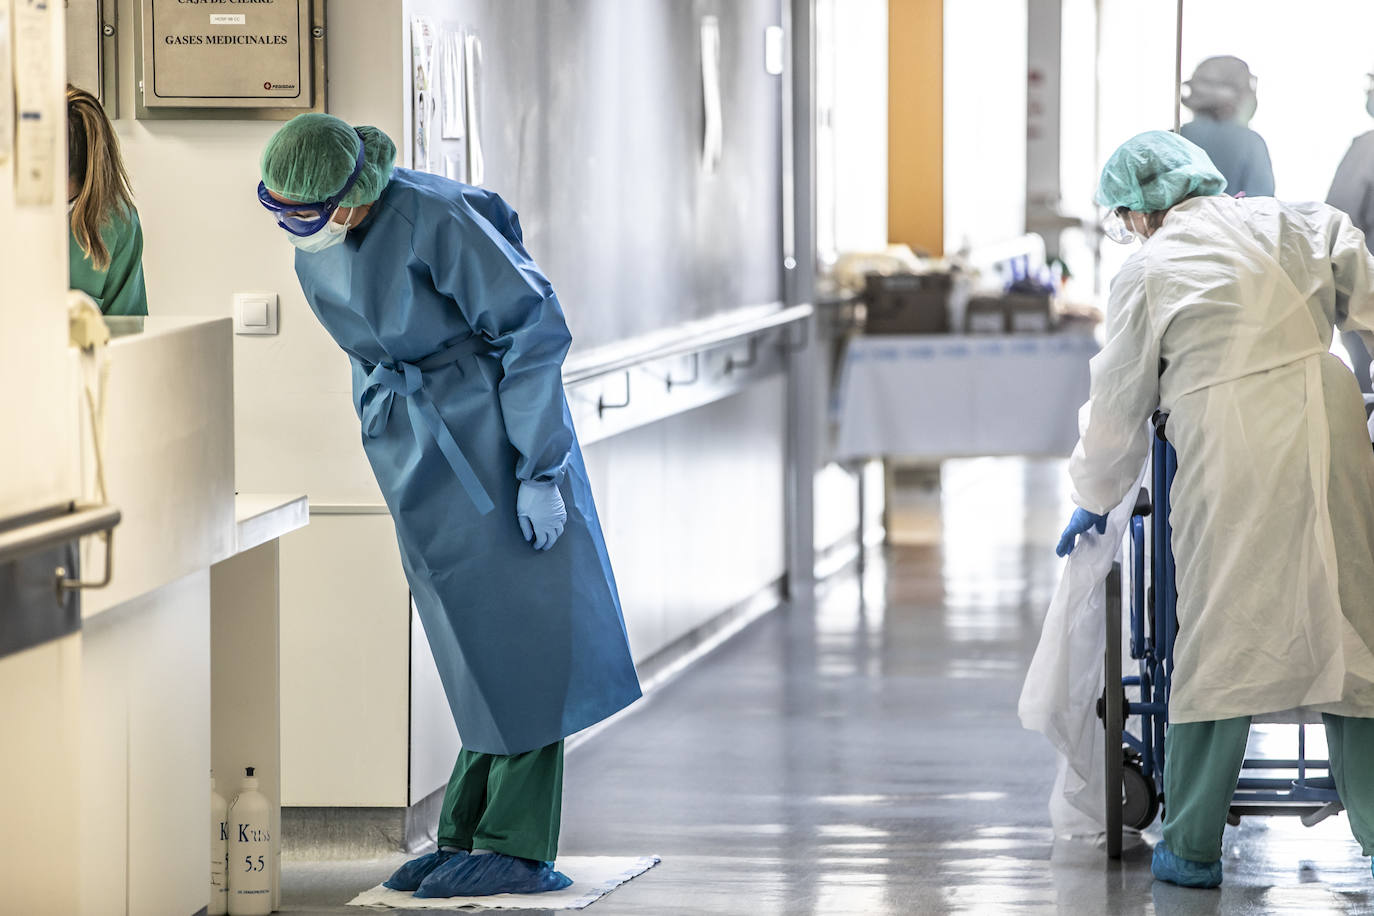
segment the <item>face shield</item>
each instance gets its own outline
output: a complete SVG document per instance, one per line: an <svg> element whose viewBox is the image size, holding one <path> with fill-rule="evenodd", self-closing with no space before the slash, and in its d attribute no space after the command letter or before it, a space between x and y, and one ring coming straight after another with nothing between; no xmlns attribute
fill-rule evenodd
<svg viewBox="0 0 1374 916"><path fill-rule="evenodd" d="M1137 240L1137 236L1127 223L1125 218L1129 211L1124 207L1118 207L1108 213L1100 225L1104 235L1111 240L1119 244L1129 244Z"/></svg>
<svg viewBox="0 0 1374 916"><path fill-rule="evenodd" d="M258 200L272 216L278 226L294 236L304 237L313 235L329 223L340 203L356 182L365 162L365 152L361 137L354 167L343 187L324 201L305 203L298 202L286 203L272 197L264 182L258 182Z"/></svg>

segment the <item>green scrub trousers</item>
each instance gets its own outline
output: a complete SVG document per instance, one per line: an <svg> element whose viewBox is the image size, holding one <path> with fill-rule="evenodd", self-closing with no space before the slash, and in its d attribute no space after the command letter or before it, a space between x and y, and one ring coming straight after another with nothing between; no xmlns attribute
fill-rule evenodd
<svg viewBox="0 0 1374 916"><path fill-rule="evenodd" d="M445 794L437 838L439 846L471 850L477 848L543 862L555 861L561 822L563 771L563 740L533 751L507 757L461 750Z"/></svg>
<svg viewBox="0 0 1374 916"><path fill-rule="evenodd" d="M1223 831L1244 758L1251 720L1248 716L1215 721L1169 724L1166 734L1165 807L1163 842L1174 855L1202 864L1221 860ZM1374 855L1374 719L1323 715L1332 771L1339 796L1346 809L1352 831L1366 855Z"/></svg>

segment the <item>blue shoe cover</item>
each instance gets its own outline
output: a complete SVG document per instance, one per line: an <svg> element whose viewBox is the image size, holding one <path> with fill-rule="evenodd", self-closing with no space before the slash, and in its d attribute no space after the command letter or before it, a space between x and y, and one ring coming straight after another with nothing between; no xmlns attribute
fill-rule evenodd
<svg viewBox="0 0 1374 916"><path fill-rule="evenodd" d="M1155 845L1152 860L1152 874L1156 879L1183 887L1202 888L1216 888L1222 883L1222 862L1201 863L1179 857L1169 851L1162 841Z"/></svg>
<svg viewBox="0 0 1374 916"><path fill-rule="evenodd" d="M469 854L464 850L441 850L414 859L401 866L383 885L388 889L400 891L416 891L428 875L440 866L456 857L463 858Z"/></svg>
<svg viewBox="0 0 1374 916"><path fill-rule="evenodd" d="M472 897L511 893L524 894L550 892L564 889L573 883L571 879L555 870L552 863L520 858L498 853L490 853L453 859L436 869L423 881L414 896L420 898Z"/></svg>

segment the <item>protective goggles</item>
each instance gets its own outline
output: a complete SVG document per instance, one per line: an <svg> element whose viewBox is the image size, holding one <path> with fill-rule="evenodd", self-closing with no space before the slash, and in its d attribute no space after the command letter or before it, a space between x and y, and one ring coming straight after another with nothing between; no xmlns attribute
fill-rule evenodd
<svg viewBox="0 0 1374 916"><path fill-rule="evenodd" d="M1108 213L1101 223L1101 228L1105 236L1118 244L1128 244L1136 240L1136 235L1128 226L1125 221L1125 217L1129 210L1125 207L1118 207Z"/></svg>
<svg viewBox="0 0 1374 916"><path fill-rule="evenodd" d="M354 167L343 187L324 201L315 203L285 203L272 197L264 183L260 181L258 187L258 197L263 206L272 214L279 226L291 234L302 237L313 235L328 223L338 208L340 202L348 193L356 182L365 162L365 152L362 137L359 133L359 147Z"/></svg>

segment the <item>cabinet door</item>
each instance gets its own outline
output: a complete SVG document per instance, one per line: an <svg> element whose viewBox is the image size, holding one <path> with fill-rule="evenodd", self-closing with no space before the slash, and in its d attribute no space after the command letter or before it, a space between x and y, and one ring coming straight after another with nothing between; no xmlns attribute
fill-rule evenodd
<svg viewBox="0 0 1374 916"><path fill-rule="evenodd" d="M61 5L20 1L0 4L0 166L0 358L6 390L0 412L0 522L76 496L76 402L70 388L65 305L67 278L64 75ZM0 830L0 879L6 911L40 914L79 912L77 858L71 853L73 831L78 821L81 635L74 633L0 657L0 733L6 736L0 761L0 781L12 794Z"/></svg>
<svg viewBox="0 0 1374 916"><path fill-rule="evenodd" d="M30 71L26 78L13 81L8 69L0 75L0 97L13 97L18 118L0 129L0 278L0 366L5 366L7 396L0 399L0 426L6 446L0 455L0 520L76 496L76 413L67 343L68 231L66 227L65 108L60 6L19 3L12 7L14 39L0 63L12 58L15 72Z"/></svg>

